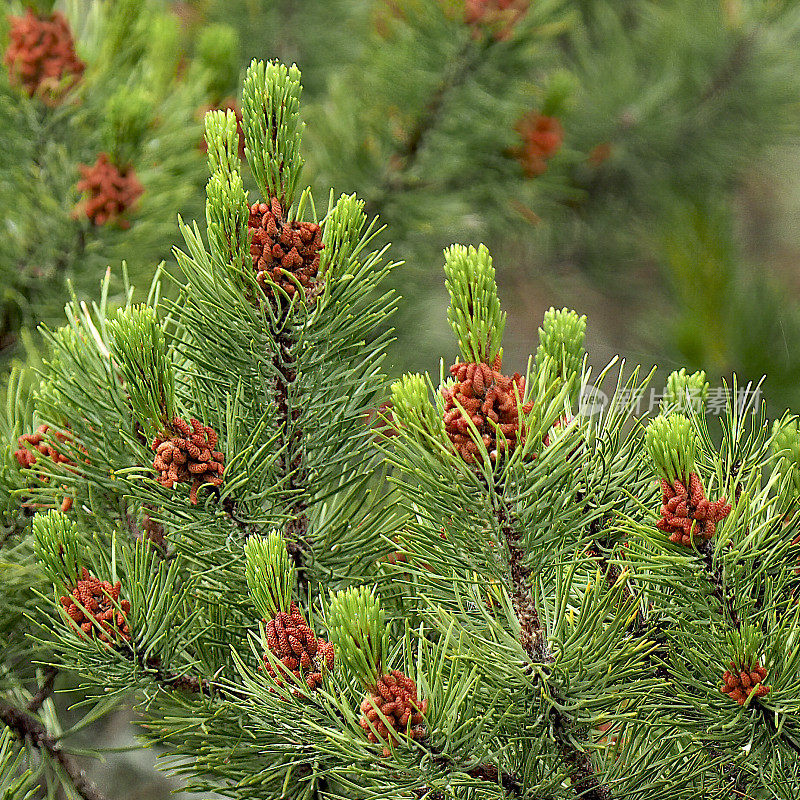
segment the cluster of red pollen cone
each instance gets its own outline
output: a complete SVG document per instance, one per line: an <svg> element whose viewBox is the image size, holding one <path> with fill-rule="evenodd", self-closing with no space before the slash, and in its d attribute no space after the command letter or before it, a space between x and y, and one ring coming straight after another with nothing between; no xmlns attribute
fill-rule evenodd
<svg viewBox="0 0 800 800"><path fill-rule="evenodd" d="M69 595L60 597L60 601L73 625L85 636L94 637L105 643L118 643L120 639L130 642L131 636L125 616L130 610L130 603L126 600L120 600L121 585L119 581L113 585L108 581L101 581L82 568L82 578L78 580Z"/></svg>
<svg viewBox="0 0 800 800"><path fill-rule="evenodd" d="M533 178L543 174L547 169L547 163L561 148L564 136L562 126L558 118L552 116L548 116L532 111L521 118L515 128L521 140L520 144L511 151L521 165L527 177Z"/></svg>
<svg viewBox="0 0 800 800"><path fill-rule="evenodd" d="M93 165L81 165L80 170L82 177L77 186L78 191L85 195L75 210L75 216L85 215L95 227L113 223L124 229L130 228L130 222L122 215L132 207L145 190L131 166L120 168L113 162L106 153L101 153Z"/></svg>
<svg viewBox="0 0 800 800"><path fill-rule="evenodd" d="M723 673L723 682L720 687L720 691L736 701L739 705L743 705L749 696L754 693L757 698L763 697L771 691L771 687L763 684L767 673L765 669L758 663L751 667L739 667L732 661L729 666L731 668Z"/></svg>
<svg viewBox="0 0 800 800"><path fill-rule="evenodd" d="M321 686L323 678L322 669L332 670L335 662L334 648L329 642L315 636L296 604L292 602L288 612L277 612L267 623L265 629L269 651L279 661L276 666L265 654L263 668L278 686L284 686L290 674L295 678L296 683L289 682L289 691L296 695L303 695L303 685L313 692ZM426 735L422 717L428 706L427 700L418 700L416 682L398 670L393 670L378 678L372 693L362 701L360 708L363 715L359 723L371 743L386 742L383 753L388 758L391 746L398 744L400 734L406 734L413 739L420 739Z"/></svg>
<svg viewBox="0 0 800 800"><path fill-rule="evenodd" d="M322 682L322 664L330 671L334 665L334 648L330 643L314 635L295 603L291 603L289 612L278 612L266 625L267 643L270 651L282 666L276 669L264 655L264 668L275 681L278 686L283 686L288 673L293 675L300 684L304 683L312 691L318 689ZM299 693L299 687L290 684L289 690L294 693Z"/></svg>
<svg viewBox="0 0 800 800"><path fill-rule="evenodd" d="M671 482L661 479L662 495L662 506L657 527L669 534L670 542L692 547L692 539L706 541L712 538L716 530L716 524L729 515L731 511L731 507L724 498L712 502L706 498L702 484L696 473L690 473L688 485L677 479Z"/></svg>
<svg viewBox="0 0 800 800"><path fill-rule="evenodd" d="M467 24L474 27L477 36L482 28L490 29L494 38L500 40L506 39L510 37L516 24L525 14L530 6L531 0L465 0L465 6L464 19Z"/></svg>
<svg viewBox="0 0 800 800"><path fill-rule="evenodd" d="M86 66L76 55L73 38L66 17L58 10L49 15L38 15L28 8L24 16L10 17L9 43L4 58L12 84L21 86L30 97L37 96L48 105L56 105L81 78ZM85 196L75 209L73 217L86 216L93 225L99 226L116 222L121 228L128 228L130 224L122 215L134 205L144 190L132 166L119 166L105 153L100 153L94 165L80 165L81 177L76 189Z"/></svg>
<svg viewBox="0 0 800 800"><path fill-rule="evenodd" d="M24 434L18 437L18 449L12 453L22 469L31 469L38 461L37 453L57 464L65 464L75 468L75 463L65 455L57 450L52 443L50 429L48 425L42 423L34 433ZM63 500L61 506L62 513L70 510L73 504L73 499L67 495ZM66 442L69 438L66 433L56 431L52 435L52 439L59 442ZM47 477L43 475L38 475L38 479L43 482L47 482Z"/></svg>
<svg viewBox="0 0 800 800"><path fill-rule="evenodd" d="M321 227L316 223L286 220L283 207L277 198L271 198L268 203L256 203L251 206L248 224L252 239L250 251L257 281L265 295L270 296L274 293L269 283L278 284L290 298L296 293L298 282L308 298L316 285L320 262L320 252L323 248Z"/></svg>
<svg viewBox="0 0 800 800"><path fill-rule="evenodd" d="M176 416L172 421L172 431L164 432L153 440L151 448L156 454L152 466L160 473L156 480L164 488L172 488L178 483L191 483L189 499L194 506L198 504L197 491L202 485L207 483L213 486L220 486L223 480L224 466L224 453L215 450L219 439L213 428L203 425L198 419L190 418L190 424Z"/></svg>
<svg viewBox="0 0 800 800"><path fill-rule="evenodd" d="M56 105L66 92L79 81L85 69L85 64L76 54L73 38L67 20L63 14L57 11L49 15L37 15L29 8L24 16L10 17L9 43L4 56L4 62L8 69L12 85L18 85L30 96L39 95L44 102L50 105Z"/></svg>
<svg viewBox="0 0 800 800"><path fill-rule="evenodd" d="M501 374L501 360L499 355L492 366L485 363L458 363L450 367L450 372L456 380L455 384L443 387L445 432L457 451L467 463L475 463L480 446L472 439L470 423L474 425L492 461L496 461L504 452L512 453L524 440L524 428L520 420L520 409L525 415L531 412L533 406L531 402L518 406L525 394L525 380L519 373L509 376Z"/></svg>
<svg viewBox="0 0 800 800"><path fill-rule="evenodd" d="M425 738L426 732L423 723L423 715L427 712L428 700L419 700L415 681L398 670L393 670L378 679L374 693L362 701L360 708L363 715L360 725L367 735L370 742L376 743L380 740L394 746L398 741L398 733L406 734L415 740ZM390 756L390 749L388 745L382 750L385 757Z"/></svg>

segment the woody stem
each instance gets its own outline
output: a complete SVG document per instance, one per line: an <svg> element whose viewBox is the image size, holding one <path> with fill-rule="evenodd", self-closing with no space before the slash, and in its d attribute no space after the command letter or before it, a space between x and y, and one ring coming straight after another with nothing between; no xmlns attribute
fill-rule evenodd
<svg viewBox="0 0 800 800"><path fill-rule="evenodd" d="M514 527L505 508L499 504L494 507L497 522L508 547L511 578L511 600L521 626L520 640L531 664L552 664L555 660L548 647L546 633L535 605L529 583L530 570L524 563L525 554L521 544L521 535ZM550 712L558 751L563 761L568 767L574 792L582 800L612 800L611 790L598 779L590 755L584 750L576 747L569 731L568 721L560 711L551 706Z"/></svg>
<svg viewBox="0 0 800 800"><path fill-rule="evenodd" d="M0 719L21 742L26 742L42 752L46 752L53 761L57 763L68 776L78 795L84 800L105 800L104 796L95 785L61 748L59 743L40 721L29 713L0 700Z"/></svg>

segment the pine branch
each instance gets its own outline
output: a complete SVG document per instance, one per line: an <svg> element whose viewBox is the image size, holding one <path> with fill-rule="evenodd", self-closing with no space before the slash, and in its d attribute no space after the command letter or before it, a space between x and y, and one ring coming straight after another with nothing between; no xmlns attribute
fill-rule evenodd
<svg viewBox="0 0 800 800"><path fill-rule="evenodd" d="M748 65L750 56L757 37L757 29L752 29L746 34L737 39L728 57L713 76L702 93L696 106L698 109L727 90Z"/></svg>
<svg viewBox="0 0 800 800"><path fill-rule="evenodd" d="M85 774L69 757L61 748L58 742L47 730L45 726L32 715L9 704L0 699L0 719L20 741L29 743L38 750L46 752L63 770L68 776L79 796L85 800L105 800L104 796Z"/></svg>
<svg viewBox="0 0 800 800"><path fill-rule="evenodd" d="M709 745L708 750L712 757L719 761L721 771L725 779L729 782L731 791L731 796L737 798L748 798L747 783L743 772L740 768L726 762L724 754L713 745Z"/></svg>
<svg viewBox="0 0 800 800"><path fill-rule="evenodd" d="M524 796L524 789L518 778L513 774L500 772L497 767L491 764L483 764L471 770L468 774L472 777L495 784L500 783L506 792L516 797L520 797Z"/></svg>
<svg viewBox="0 0 800 800"><path fill-rule="evenodd" d="M284 435L281 442L282 450L281 464L290 495L299 495L290 508L292 517L287 527L287 548L295 566L299 586L304 589L309 582L304 565L305 538L309 524L306 501L302 498L302 481L298 472L301 466L302 455L299 451L302 435L295 418L302 412L291 407L290 388L298 378L295 366L291 358L292 340L281 324L281 331L275 337L276 351L272 362L278 374L276 392L277 418Z"/></svg>
<svg viewBox="0 0 800 800"><path fill-rule="evenodd" d="M415 165L424 147L426 140L439 123L446 102L449 96L466 82L468 78L480 64L496 40L488 36L477 42L471 38L465 43L451 62L447 71L426 104L415 126L406 140L389 158L387 169L378 193L378 203L389 193L406 190L408 186L408 173Z"/></svg>
<svg viewBox="0 0 800 800"><path fill-rule="evenodd" d="M36 693L27 704L27 710L34 713L38 711L44 703L53 693L55 680L58 675L58 669L52 666L48 666L45 672L45 678Z"/></svg>
<svg viewBox="0 0 800 800"><path fill-rule="evenodd" d="M784 744L800 756L800 744L783 729L779 730L776 725L773 712L762 706L760 709L765 724L769 729L773 737L777 737Z"/></svg>
<svg viewBox="0 0 800 800"><path fill-rule="evenodd" d="M511 797L525 797L524 787L516 775L512 773L501 772L494 764L482 764L466 772L471 777L496 785L500 784ZM443 754L435 754L433 761L442 770L449 772L454 765L451 759ZM431 789L427 788L420 790L426 794L419 796L436 797L436 793L430 795ZM540 800L547 800L545 797Z"/></svg>
<svg viewBox="0 0 800 800"><path fill-rule="evenodd" d="M0 537L0 549L15 536L20 535L28 528L27 524L20 524L18 520L14 520L5 532ZM23 505L20 510L23 513L28 517L33 516L34 512L33 509Z"/></svg>
<svg viewBox="0 0 800 800"><path fill-rule="evenodd" d="M730 592L726 591L722 571L720 567L714 563L714 549L710 541L705 541L698 549L703 558L703 563L713 587L713 594L719 601L722 608L727 614L732 625L738 630L741 624L735 605L735 599Z"/></svg>
<svg viewBox="0 0 800 800"><path fill-rule="evenodd" d="M212 689L220 694L240 701L246 699L246 695L230 688L222 685L215 681L201 676L187 675L179 675L163 670L159 657L153 657L145 661L140 655L137 660L140 666L146 669L151 679L163 688L169 691L177 690L193 694L199 694L204 695L209 694ZM120 650L130 661L134 661L134 652L129 646Z"/></svg>
<svg viewBox="0 0 800 800"><path fill-rule="evenodd" d="M300 500L293 505L292 509L295 515L288 525L287 532L291 538L286 539L287 550L293 561L299 586L302 589L308 586L308 577L304 565L303 555L305 550L305 542L304 537L308 529L309 521L305 513L306 505L304 501ZM229 497L223 501L222 508L228 517L246 538L253 535L263 536L267 534L256 525L245 520L238 516L236 502ZM290 488L297 488L290 476Z"/></svg>
<svg viewBox="0 0 800 800"><path fill-rule="evenodd" d="M511 590L511 599L522 629L520 640L531 663L553 663L554 659L547 644L545 631L534 602L529 584L530 569L523 564L525 553L520 544L521 536L511 523L505 509L499 506L495 510L497 520L509 550L512 585ZM589 754L575 745L569 734L567 722L561 712L552 707L550 711L559 755L568 767L572 785L576 795L584 800L612 800L611 790L599 781Z"/></svg>

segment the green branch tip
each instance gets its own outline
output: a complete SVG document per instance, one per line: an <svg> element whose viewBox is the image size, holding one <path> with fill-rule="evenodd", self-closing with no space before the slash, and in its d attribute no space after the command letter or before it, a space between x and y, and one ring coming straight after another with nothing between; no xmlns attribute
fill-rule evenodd
<svg viewBox="0 0 800 800"><path fill-rule="evenodd" d="M251 536L244 545L245 559L245 576L253 602L259 614L266 620L273 618L280 612L288 613L291 605L295 579L295 570L290 560L284 539L280 533L273 531L267 537Z"/></svg>
<svg viewBox="0 0 800 800"><path fill-rule="evenodd" d="M661 415L651 421L645 432L645 445L652 459L654 470L657 476L672 483L677 479L688 486L690 474L695 471L695 462L698 445L696 436L689 420L683 415L674 413L667 416Z"/></svg>
<svg viewBox="0 0 800 800"><path fill-rule="evenodd" d="M121 87L107 101L102 133L105 151L110 154L111 160L120 168L126 168L141 151L143 142L153 120L154 99L146 89L140 88Z"/></svg>
<svg viewBox="0 0 800 800"><path fill-rule="evenodd" d="M758 662L763 646L763 633L759 628L750 623L742 622L739 629L733 628L727 629L725 633L725 639L728 649L728 657L735 662L738 667L746 666L751 667Z"/></svg>
<svg viewBox="0 0 800 800"><path fill-rule="evenodd" d="M389 644L389 633L380 599L367 587L357 587L333 593L328 613L328 629L329 639L336 649L337 658L351 670L365 689L374 689L378 678L384 673Z"/></svg>
<svg viewBox="0 0 800 800"><path fill-rule="evenodd" d="M250 242L248 227L249 211L247 196L240 173L218 171L212 175L207 185L206 217L209 243L212 256L232 277L241 276L241 272L251 267Z"/></svg>
<svg viewBox="0 0 800 800"><path fill-rule="evenodd" d="M220 101L235 91L240 74L239 37L237 30L232 26L220 23L205 26L197 39L196 50L196 58L200 66L205 72L204 77L209 96Z"/></svg>
<svg viewBox="0 0 800 800"><path fill-rule="evenodd" d="M240 170L239 149L239 136L237 120L234 112L230 110L211 110L206 113L204 119L204 137L206 142L209 171L212 175L217 172L222 172L228 174L238 174Z"/></svg>
<svg viewBox="0 0 800 800"><path fill-rule="evenodd" d="M408 433L416 438L423 436L444 437L444 423L430 399L429 386L424 376L418 373L411 373L403 376L392 384L391 391L392 417L399 431Z"/></svg>
<svg viewBox="0 0 800 800"><path fill-rule="evenodd" d="M364 201L353 195L341 195L325 221L323 232L323 249L321 253L320 276L334 276L348 270L349 265L358 252L367 218L364 209Z"/></svg>
<svg viewBox="0 0 800 800"><path fill-rule="evenodd" d="M691 411L699 412L704 408L708 398L709 384L706 379L706 374L703 370L688 374L684 368L678 371L673 371L667 378L664 397L662 401L662 412L674 411L680 413L687 413Z"/></svg>
<svg viewBox="0 0 800 800"><path fill-rule="evenodd" d="M247 71L243 87L242 124L245 136L245 153L255 180L264 198L277 198L285 208L291 207L297 192L298 181L303 165L300 150L303 127L300 117L301 75L296 66L288 67L279 63L254 60Z"/></svg>
<svg viewBox="0 0 800 800"><path fill-rule="evenodd" d="M789 479L789 490L793 496L793 500L800 500L800 422L797 417L786 416L780 420L774 422L772 432L771 447L775 468L784 480Z"/></svg>
<svg viewBox="0 0 800 800"><path fill-rule="evenodd" d="M168 425L175 416L175 380L174 367L163 328L154 310L145 304L118 310L115 318L109 322L112 358L121 371L134 412L151 431L158 432Z"/></svg>
<svg viewBox="0 0 800 800"><path fill-rule="evenodd" d="M51 580L61 589L72 590L81 574L82 562L80 556L82 545L77 524L59 510L51 510L44 514L40 513L35 516L33 522L34 553Z"/></svg>
<svg viewBox="0 0 800 800"><path fill-rule="evenodd" d="M584 347L586 327L586 315L579 316L575 311L565 308L558 310L552 307L545 313L542 325L539 329L539 343L535 358L535 368L539 370L549 356L555 363L558 376L565 381L570 381L580 376L586 351Z"/></svg>
<svg viewBox="0 0 800 800"><path fill-rule="evenodd" d="M469 362L493 364L497 356L502 357L502 339L505 326L506 316L501 310L494 269L488 249L482 244L477 248L455 244L444 251L446 284L451 299L447 314L448 321L458 342L463 358Z"/></svg>

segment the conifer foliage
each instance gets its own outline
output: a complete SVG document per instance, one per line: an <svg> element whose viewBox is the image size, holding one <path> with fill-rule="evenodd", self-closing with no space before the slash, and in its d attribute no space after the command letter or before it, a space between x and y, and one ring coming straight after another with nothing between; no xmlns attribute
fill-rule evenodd
<svg viewBox="0 0 800 800"><path fill-rule="evenodd" d="M705 385L703 376L673 373L665 414L650 422L632 419L633 403L651 377L610 366L593 380L609 401L592 415L580 403L591 377L583 350L586 319L567 309L549 311L524 376L502 368L504 320L487 248L452 247L444 254L450 325L461 353L453 369L438 378L411 373L390 385L380 369L395 298L380 287L393 265L369 248L377 230L354 195L331 198L321 219L309 190L301 191L300 75L296 68L253 61L246 75L241 106L246 156L261 197L247 197L239 170L237 117L232 110L207 113L207 235L184 223L175 300L155 281L146 304L111 309L105 289L99 304L67 307L68 324L47 334L50 352L30 411L15 400L11 417L29 417L71 462L69 469L40 450L28 472L20 472L9 441L4 475L13 527L1 562L39 575L40 594L18 585L13 596L36 623L34 642L45 663L77 675L83 697L124 699L137 705L149 736L169 748L169 766L194 789L236 798L551 798L555 800L688 800L699 797L794 798L800 788L800 608L797 603L797 427L788 416L771 433L749 391L734 390L718 436L684 399ZM41 703L21 685L0 706L10 757L25 740L40 756L30 766L59 777L80 797L98 798L46 727ZM320 226L319 266L312 285L293 261L256 272L251 251L253 200L264 204L297 249L305 226ZM680 542L659 521L660 480L677 492L666 500L670 524L680 518ZM30 533L12 498L37 499ZM377 409L395 435L377 434L372 423ZM63 487L75 501L62 512L56 487Z"/></svg>
<svg viewBox="0 0 800 800"><path fill-rule="evenodd" d="M28 4L6 3L0 21L0 126L5 144L0 155L0 209L4 223L0 246L0 272L4 289L0 312L0 354L4 359L18 350L21 327L33 332L39 321L57 325L70 286L82 300L94 292L105 267L126 260L132 277L152 277L152 265L167 255L175 240L174 215L198 208L194 201L204 177L202 152L195 146L202 136L196 112L204 105L221 68L199 56L190 63L180 63L182 47L177 19L158 2L131 0L110 3L97 0L70 4L32 1ZM122 283L115 274L112 291L121 297Z"/></svg>

